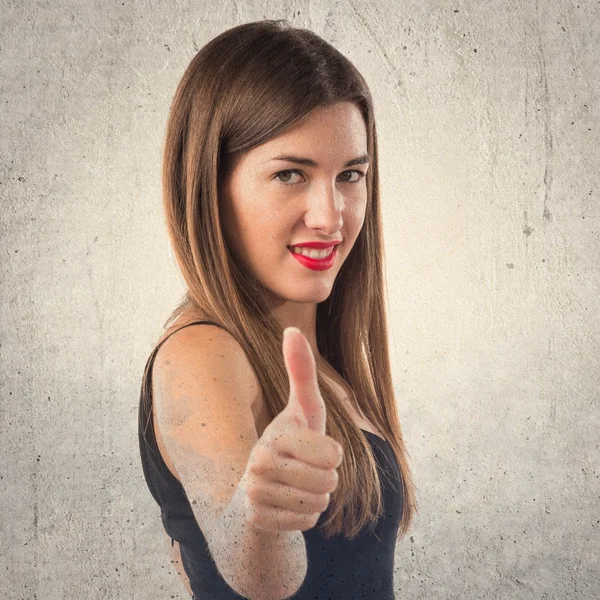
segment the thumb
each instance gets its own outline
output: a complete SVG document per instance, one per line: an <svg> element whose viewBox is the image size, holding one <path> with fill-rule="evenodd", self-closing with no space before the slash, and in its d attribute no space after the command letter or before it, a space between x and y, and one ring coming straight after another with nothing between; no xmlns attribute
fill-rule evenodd
<svg viewBox="0 0 600 600"><path fill-rule="evenodd" d="M290 394L288 404L285 410L290 411L298 424L324 435L326 430L326 407L318 386L316 364L312 350L308 341L304 335L298 328L289 327L284 330L283 350L284 360L290 383Z"/></svg>

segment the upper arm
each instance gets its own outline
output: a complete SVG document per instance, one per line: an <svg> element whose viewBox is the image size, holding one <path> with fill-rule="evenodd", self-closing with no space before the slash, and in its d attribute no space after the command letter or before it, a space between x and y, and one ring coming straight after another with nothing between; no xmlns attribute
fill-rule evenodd
<svg viewBox="0 0 600 600"><path fill-rule="evenodd" d="M153 398L156 421L164 445L189 500L196 520L211 548L211 534L219 515L229 502L246 468L250 453L258 439L252 408L258 396L260 387L254 371L240 345L229 333L216 326L204 325L185 328L172 335L157 352L153 370Z"/></svg>

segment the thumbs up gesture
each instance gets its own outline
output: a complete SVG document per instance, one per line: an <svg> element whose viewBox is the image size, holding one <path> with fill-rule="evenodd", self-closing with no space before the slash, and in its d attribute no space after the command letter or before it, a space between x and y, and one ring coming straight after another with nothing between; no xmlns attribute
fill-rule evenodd
<svg viewBox="0 0 600 600"><path fill-rule="evenodd" d="M328 507L331 493L336 489L338 482L337 470L343 459L343 450L340 444L326 434L326 407L318 386L316 364L313 353L308 341L299 329L291 327L284 331L283 353L290 384L290 392L287 407L272 420L251 452L243 479L244 483L246 518L255 528L274 533L281 531L308 530L315 526L321 514Z"/></svg>

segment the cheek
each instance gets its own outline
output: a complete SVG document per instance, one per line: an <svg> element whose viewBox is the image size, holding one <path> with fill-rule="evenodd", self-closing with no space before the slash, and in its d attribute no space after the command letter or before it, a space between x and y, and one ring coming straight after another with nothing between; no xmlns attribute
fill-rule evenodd
<svg viewBox="0 0 600 600"><path fill-rule="evenodd" d="M345 216L344 223L348 237L356 237L362 228L366 217L366 202L358 203L350 207Z"/></svg>
<svg viewBox="0 0 600 600"><path fill-rule="evenodd" d="M238 237L237 243L240 250L251 257L253 261L260 260L262 264L273 259L278 261L281 255L286 256L290 233L292 225L288 226L284 215L279 215L271 210L265 210L262 205L258 211L248 206L243 214L238 215L237 233Z"/></svg>

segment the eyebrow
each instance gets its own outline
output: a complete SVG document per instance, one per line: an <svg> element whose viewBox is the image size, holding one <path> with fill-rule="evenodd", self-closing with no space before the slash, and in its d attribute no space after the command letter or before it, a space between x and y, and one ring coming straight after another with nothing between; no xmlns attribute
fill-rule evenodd
<svg viewBox="0 0 600 600"><path fill-rule="evenodd" d="M319 165L313 160L309 158L300 157L291 155L283 155L275 157L268 160L277 160L291 162L313 167L318 167ZM350 160L343 165L345 167L353 166L351 165L370 163L370 158L368 154L363 155L358 157Z"/></svg>

